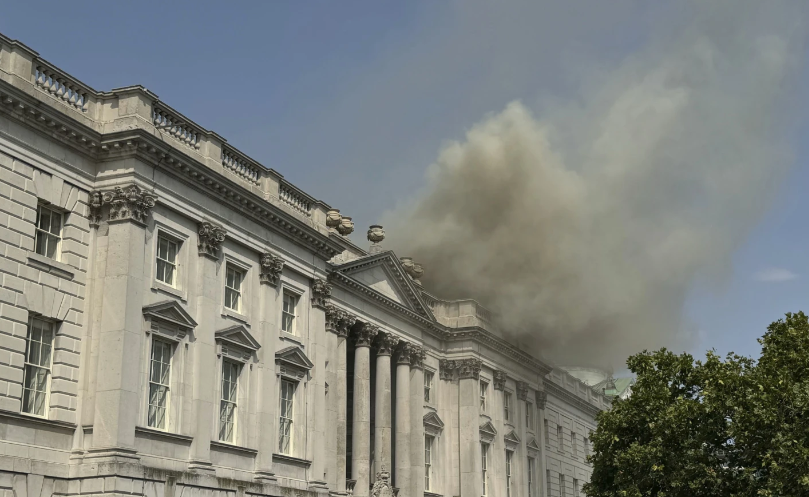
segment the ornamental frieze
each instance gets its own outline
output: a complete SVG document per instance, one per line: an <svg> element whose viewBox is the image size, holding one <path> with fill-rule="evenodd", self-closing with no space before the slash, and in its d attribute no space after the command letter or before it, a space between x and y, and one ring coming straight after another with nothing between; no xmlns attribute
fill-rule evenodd
<svg viewBox="0 0 809 497"><path fill-rule="evenodd" d="M284 260L268 252L264 252L260 258L260 283L277 287L284 267Z"/></svg>

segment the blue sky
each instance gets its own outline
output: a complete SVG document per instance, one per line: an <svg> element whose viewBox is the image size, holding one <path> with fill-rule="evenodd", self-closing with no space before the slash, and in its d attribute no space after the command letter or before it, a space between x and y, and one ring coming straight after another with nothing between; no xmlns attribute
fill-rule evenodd
<svg viewBox="0 0 809 497"><path fill-rule="evenodd" d="M365 2L84 2L6 2L0 12L0 33L23 42L54 64L98 90L142 84L166 102L307 191L355 218L361 244L365 226L380 221L381 214L410 199L424 184L425 172L447 140L458 139L485 115L498 112L516 98L538 111L556 101L575 98L573 90L590 71L607 70L647 43L652 27L675 26L690 13L675 4L617 0L613 2L514 2L507 10L503 4L453 1ZM690 350L700 355L707 347L754 356L759 349L755 341L769 323L785 312L808 308L807 217L809 198L803 193L809 180L807 131L802 118L795 129L795 164L772 205L744 243L732 253L733 272L720 283L696 281L686 303L686 313L701 338ZM795 95L795 106L805 115L806 94Z"/></svg>

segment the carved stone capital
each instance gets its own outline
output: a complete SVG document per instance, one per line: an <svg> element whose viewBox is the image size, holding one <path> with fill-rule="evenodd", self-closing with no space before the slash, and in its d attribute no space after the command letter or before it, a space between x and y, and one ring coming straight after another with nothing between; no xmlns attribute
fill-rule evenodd
<svg viewBox="0 0 809 497"><path fill-rule="evenodd" d="M370 323L363 323L356 331L355 335L356 339L356 347L370 347L371 343L379 331L379 327Z"/></svg>
<svg viewBox="0 0 809 497"><path fill-rule="evenodd" d="M523 400L523 401L527 400L528 390L529 392L529 387L527 383L520 381L516 381L516 391L518 400Z"/></svg>
<svg viewBox="0 0 809 497"><path fill-rule="evenodd" d="M337 324L337 333L338 337L347 338L350 330L356 322L356 317L346 312L341 310L339 312Z"/></svg>
<svg viewBox="0 0 809 497"><path fill-rule="evenodd" d="M90 226L96 228L100 225L102 216L103 194L101 191L92 191L89 196L88 203L89 213L88 217Z"/></svg>
<svg viewBox="0 0 809 497"><path fill-rule="evenodd" d="M468 359L458 360L456 365L459 379L478 379L482 365L482 361L479 359L472 358Z"/></svg>
<svg viewBox="0 0 809 497"><path fill-rule="evenodd" d="M109 206L108 222L114 222L131 221L143 225L147 224L151 213L151 209L156 205L157 196L151 192L145 191L135 184L124 187L118 186L107 192L95 191L91 192L88 201L90 226L98 227L102 218L102 209L105 204Z"/></svg>
<svg viewBox="0 0 809 497"><path fill-rule="evenodd" d="M540 391L536 391L535 396L536 404L539 409L545 409L546 404L547 400L547 392L543 390L538 390Z"/></svg>
<svg viewBox="0 0 809 497"><path fill-rule="evenodd" d="M422 369L424 365L424 361L426 357L426 351L422 346L418 345L411 345L412 350L410 358L411 360L411 368Z"/></svg>
<svg viewBox="0 0 809 497"><path fill-rule="evenodd" d="M346 479L346 487L347 495L349 496L353 496L353 494L354 488L356 484L356 480L350 479Z"/></svg>
<svg viewBox="0 0 809 497"><path fill-rule="evenodd" d="M324 280L315 278L311 286L311 303L313 307L324 309L331 296L332 289L332 285Z"/></svg>
<svg viewBox="0 0 809 497"><path fill-rule="evenodd" d="M226 235L225 229L206 221L204 221L198 224L198 247L199 255L218 259L220 248L225 239Z"/></svg>
<svg viewBox="0 0 809 497"><path fill-rule="evenodd" d="M507 374L503 371L495 370L493 374L493 386L495 390L504 391L505 383L507 378Z"/></svg>
<svg viewBox="0 0 809 497"><path fill-rule="evenodd" d="M409 343L410 342L401 341L397 349L397 364L403 364L410 365L412 360L412 356L415 348L413 344Z"/></svg>
<svg viewBox="0 0 809 497"><path fill-rule="evenodd" d="M392 355L392 351L399 342L399 338L389 333L379 333L377 337L377 351L378 355Z"/></svg>
<svg viewBox="0 0 809 497"><path fill-rule="evenodd" d="M445 359L441 359L439 362L439 371L440 379L449 381L453 380L454 372L457 368L457 361L453 360Z"/></svg>
<svg viewBox="0 0 809 497"><path fill-rule="evenodd" d="M275 256L268 252L266 252L260 255L260 283L277 287L280 280L280 276L284 266L284 260L280 257Z"/></svg>
<svg viewBox="0 0 809 497"><path fill-rule="evenodd" d="M326 331L337 334L337 327L339 320L339 316L342 311L333 305L327 304L325 308L325 325Z"/></svg>

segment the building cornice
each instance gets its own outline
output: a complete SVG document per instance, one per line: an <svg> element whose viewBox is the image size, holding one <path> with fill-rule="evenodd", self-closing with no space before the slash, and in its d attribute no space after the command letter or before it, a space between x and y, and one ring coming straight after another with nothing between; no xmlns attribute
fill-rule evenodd
<svg viewBox="0 0 809 497"><path fill-rule="evenodd" d="M513 359L518 363L531 369L544 376L552 371L553 367L543 362L524 352L510 343L502 339L479 327L468 328L448 329L445 332L445 339L449 342L467 340L472 340L489 348L499 352Z"/></svg>
<svg viewBox="0 0 809 497"><path fill-rule="evenodd" d="M550 394L580 409L590 415L594 417L603 410L603 409L584 400L551 381L545 381L545 390Z"/></svg>

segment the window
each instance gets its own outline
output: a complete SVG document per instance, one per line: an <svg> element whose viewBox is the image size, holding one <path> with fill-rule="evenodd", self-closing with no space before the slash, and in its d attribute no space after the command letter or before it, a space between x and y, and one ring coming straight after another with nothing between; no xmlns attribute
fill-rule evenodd
<svg viewBox="0 0 809 497"><path fill-rule="evenodd" d="M481 380L480 383L480 411L486 411L487 397L488 383Z"/></svg>
<svg viewBox="0 0 809 497"><path fill-rule="evenodd" d="M544 431L545 443L549 445L549 423L547 419L545 419L544 422Z"/></svg>
<svg viewBox="0 0 809 497"><path fill-rule="evenodd" d="M54 333L54 323L36 318L32 318L29 323L26 339L26 347L23 392L22 412L42 416L46 415L46 408L51 367L51 356Z"/></svg>
<svg viewBox="0 0 809 497"><path fill-rule="evenodd" d="M37 214L35 236L35 249L36 253L55 260L59 258L59 247L61 240L62 214L39 204L37 208Z"/></svg>
<svg viewBox="0 0 809 497"><path fill-rule="evenodd" d="M535 460L531 457L527 457L527 469L528 491L528 497L534 497L535 489Z"/></svg>
<svg viewBox="0 0 809 497"><path fill-rule="evenodd" d="M574 497L578 497L579 495L579 483L577 479L573 479L573 488L574 486L573 493Z"/></svg>
<svg viewBox="0 0 809 497"><path fill-rule="evenodd" d="M297 296L287 292L284 292L283 297L282 322L282 330L293 335L295 332L296 309L298 298Z"/></svg>
<svg viewBox="0 0 809 497"><path fill-rule="evenodd" d="M148 417L147 422L149 427L161 429L167 429L167 409L170 391L170 375L172 351L172 344L159 340L152 340L152 346L150 368L150 383Z"/></svg>
<svg viewBox="0 0 809 497"><path fill-rule="evenodd" d="M510 415L511 393L507 392L504 392L504 399L503 403L504 407L504 418L506 421L510 421Z"/></svg>
<svg viewBox="0 0 809 497"><path fill-rule="evenodd" d="M565 479L564 475L560 474L559 478L560 494L562 497L566 497Z"/></svg>
<svg viewBox="0 0 809 497"><path fill-rule="evenodd" d="M433 380L434 373L428 371L424 371L424 401L429 403L431 400L431 391Z"/></svg>
<svg viewBox="0 0 809 497"><path fill-rule="evenodd" d="M563 429L561 425L557 425L557 432L558 450L559 452L564 453Z"/></svg>
<svg viewBox="0 0 809 497"><path fill-rule="evenodd" d="M428 491L431 490L431 481L432 459L432 448L434 440L434 437L429 435L425 435L425 456L424 460L425 474L425 483L424 490Z"/></svg>
<svg viewBox="0 0 809 497"><path fill-rule="evenodd" d="M163 236L158 236L156 262L157 266L156 279L170 286L175 286L177 258L178 250L178 243Z"/></svg>
<svg viewBox="0 0 809 497"><path fill-rule="evenodd" d="M551 491L552 487L551 480L551 474L550 470L546 470L546 478L547 496L549 497L552 495Z"/></svg>
<svg viewBox="0 0 809 497"><path fill-rule="evenodd" d="M512 464L513 452L506 449L506 497L512 497Z"/></svg>
<svg viewBox="0 0 809 497"><path fill-rule="evenodd" d="M530 401L526 401L526 428L533 431L534 429L534 412L533 405Z"/></svg>
<svg viewBox="0 0 809 497"><path fill-rule="evenodd" d="M576 436L575 432L571 432L570 436L573 456L577 456L578 454L578 450L576 440Z"/></svg>
<svg viewBox="0 0 809 497"><path fill-rule="evenodd" d="M587 457L590 455L590 442L589 438L585 437L583 440L584 444L584 456Z"/></svg>
<svg viewBox="0 0 809 497"><path fill-rule="evenodd" d="M242 284L244 277L244 273L231 266L228 266L226 272L225 305L225 307L237 312L240 311L241 302Z"/></svg>
<svg viewBox="0 0 809 497"><path fill-rule="evenodd" d="M487 482L488 456L489 444L485 443L481 443L482 471L482 495L486 497L488 487Z"/></svg>
<svg viewBox="0 0 809 497"><path fill-rule="evenodd" d="M234 431L236 420L236 416L238 385L238 379L240 371L240 366L236 363L225 360L222 363L222 378L221 389L220 412L220 418L219 441L234 442Z"/></svg>
<svg viewBox="0 0 809 497"><path fill-rule="evenodd" d="M281 383L280 404L279 441L279 453L284 454L291 454L292 446L293 405L294 394L296 385L292 382L283 379Z"/></svg>

